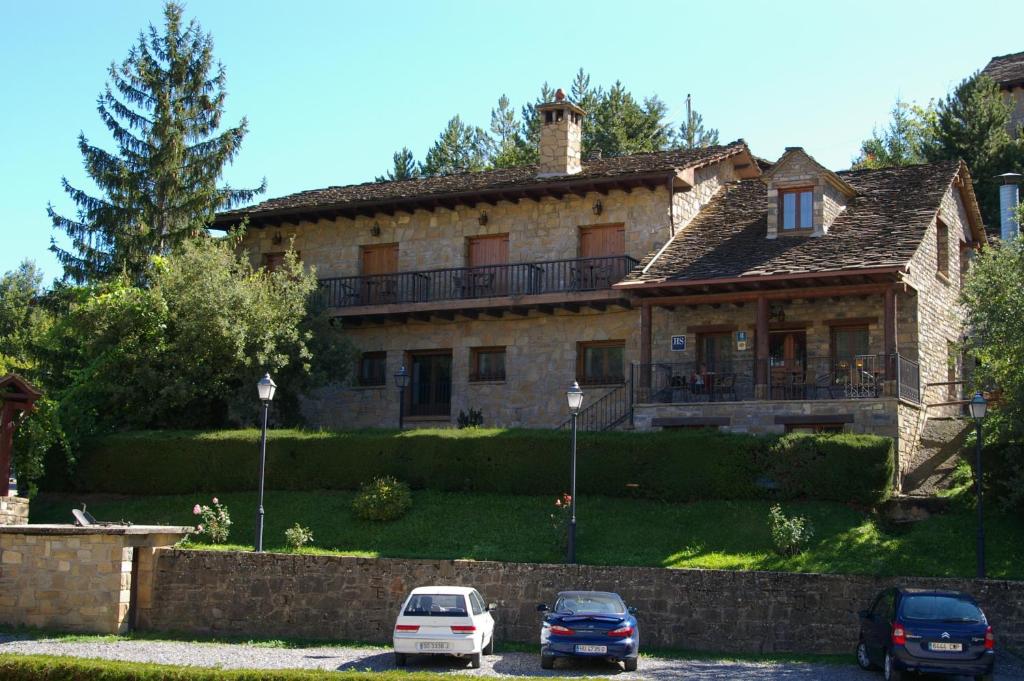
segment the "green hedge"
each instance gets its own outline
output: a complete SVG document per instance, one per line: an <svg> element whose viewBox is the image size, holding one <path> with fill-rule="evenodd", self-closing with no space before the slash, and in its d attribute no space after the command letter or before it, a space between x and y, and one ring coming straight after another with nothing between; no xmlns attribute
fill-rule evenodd
<svg viewBox="0 0 1024 681"><path fill-rule="evenodd" d="M874 504L887 498L892 478L893 456L891 439L865 435L759 437L705 430L638 433L580 433L578 447L578 485L591 493L681 501L704 499L802 498ZM524 494L558 494L567 488L570 464L568 433L548 430L449 429L441 430L322 432L276 430L269 435L266 487L279 490L354 489L378 475L390 474L418 489ZM141 432L116 434L92 441L82 450L72 486L73 491L141 495L211 493L256 489L258 430L203 432ZM67 485L45 485L47 491L68 491Z"/></svg>
<svg viewBox="0 0 1024 681"><path fill-rule="evenodd" d="M438 681L451 678L450 675L423 672L413 673L402 671L373 672L367 671L247 670L227 670L193 667L187 667L55 656L0 654L0 679L7 681L375 681L400 679L404 681Z"/></svg>

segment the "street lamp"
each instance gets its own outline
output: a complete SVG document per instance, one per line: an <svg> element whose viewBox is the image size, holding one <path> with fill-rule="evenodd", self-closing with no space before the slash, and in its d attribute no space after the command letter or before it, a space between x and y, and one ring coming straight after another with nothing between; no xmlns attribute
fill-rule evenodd
<svg viewBox="0 0 1024 681"><path fill-rule="evenodd" d="M266 454L267 427L269 406L274 396L277 387L267 372L257 385L259 398L262 403L263 411L262 428L258 477L258 507L256 523L255 551L260 553L263 549L264 502L264 478Z"/></svg>
<svg viewBox="0 0 1024 681"><path fill-rule="evenodd" d="M572 564L576 562L575 550L576 528L576 469L577 447L577 419L583 400L583 392L576 380L567 391L566 395L572 419L572 441L570 509L571 516L569 528L568 545L568 563Z"/></svg>
<svg viewBox="0 0 1024 681"><path fill-rule="evenodd" d="M403 430L404 412L404 391L408 384L409 378L406 368L403 364L399 371L394 374L395 385L399 390L399 430Z"/></svg>
<svg viewBox="0 0 1024 681"><path fill-rule="evenodd" d="M987 411L987 401L981 392L977 392L969 403L970 413L976 424L976 448L975 479L977 502L977 546L976 550L977 570L977 578L984 578L986 573L985 564L985 548L982 497L982 423Z"/></svg>

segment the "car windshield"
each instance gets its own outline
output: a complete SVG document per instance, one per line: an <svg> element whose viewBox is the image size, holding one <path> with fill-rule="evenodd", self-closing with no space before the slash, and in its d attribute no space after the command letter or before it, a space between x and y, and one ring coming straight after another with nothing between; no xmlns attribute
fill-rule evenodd
<svg viewBox="0 0 1024 681"><path fill-rule="evenodd" d="M908 619L951 622L981 622L982 614L979 608L973 603L967 600L953 596L935 595L915 595L907 597L904 601L902 610L903 617Z"/></svg>
<svg viewBox="0 0 1024 681"><path fill-rule="evenodd" d="M405 616L423 616L462 617L467 616L465 596L456 594L417 594L412 596L404 612Z"/></svg>
<svg viewBox="0 0 1024 681"><path fill-rule="evenodd" d="M624 605L618 596L611 594L581 594L569 594L561 595L555 605L555 611L562 613L597 613L620 614L626 611Z"/></svg>

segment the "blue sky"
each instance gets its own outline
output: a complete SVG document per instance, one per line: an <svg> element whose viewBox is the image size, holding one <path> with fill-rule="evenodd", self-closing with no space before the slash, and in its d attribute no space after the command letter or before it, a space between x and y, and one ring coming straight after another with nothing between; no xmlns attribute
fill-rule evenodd
<svg viewBox="0 0 1024 681"><path fill-rule="evenodd" d="M324 186L368 181L389 167L392 151L408 144L420 160L450 117L455 114L486 128L490 110L503 92L517 106L536 97L542 82L567 88L580 65L592 74L592 83L607 86L619 78L637 97L658 93L678 122L688 92L707 123L719 129L723 141L744 137L758 155L776 159L785 146L799 145L834 170L846 167L874 125L884 123L895 98L923 102L938 97L994 56L1024 50L1024 34L1019 27L1020 0L1001 2L631 2L390 2L189 0L186 13L214 35L217 57L228 68L227 122L248 116L251 131L226 178L233 186L253 186L266 176L269 197ZM47 248L53 232L45 211L48 202L69 214L74 206L60 189L60 177L89 189L75 142L79 130L99 146L113 146L94 109L111 61L122 61L142 28L161 19L158 0L0 1L0 63L4 76L0 82L0 272L12 269L24 258L36 259L50 279L61 272Z"/></svg>

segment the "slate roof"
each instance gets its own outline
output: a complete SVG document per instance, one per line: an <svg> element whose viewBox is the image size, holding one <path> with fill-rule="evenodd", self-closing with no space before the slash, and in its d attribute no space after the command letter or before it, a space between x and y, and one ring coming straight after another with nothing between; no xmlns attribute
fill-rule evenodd
<svg viewBox="0 0 1024 681"><path fill-rule="evenodd" d="M551 183L580 182L659 173L668 173L685 168L705 165L748 149L745 142L741 139L729 144L691 150L676 150L588 160L584 161L581 173L565 176L537 177L538 167L534 165L389 182L376 182L309 190L267 200L252 206L219 213L219 221L227 218L293 209L312 210L358 203L363 205L378 202L384 203L411 199L515 188L526 185L535 186Z"/></svg>
<svg viewBox="0 0 1024 681"><path fill-rule="evenodd" d="M657 254L649 257L622 282L673 281L679 282L767 275L797 274L906 265L914 254L943 197L961 168L960 162L948 161L900 168L839 172L839 176L857 190L858 195L848 201L846 209L837 217L825 237L783 236L773 240L767 239L767 187L760 179L738 181L726 186Z"/></svg>
<svg viewBox="0 0 1024 681"><path fill-rule="evenodd" d="M1009 87L1015 85L1024 85L1024 52L993 57L981 72L990 77L1003 87Z"/></svg>

